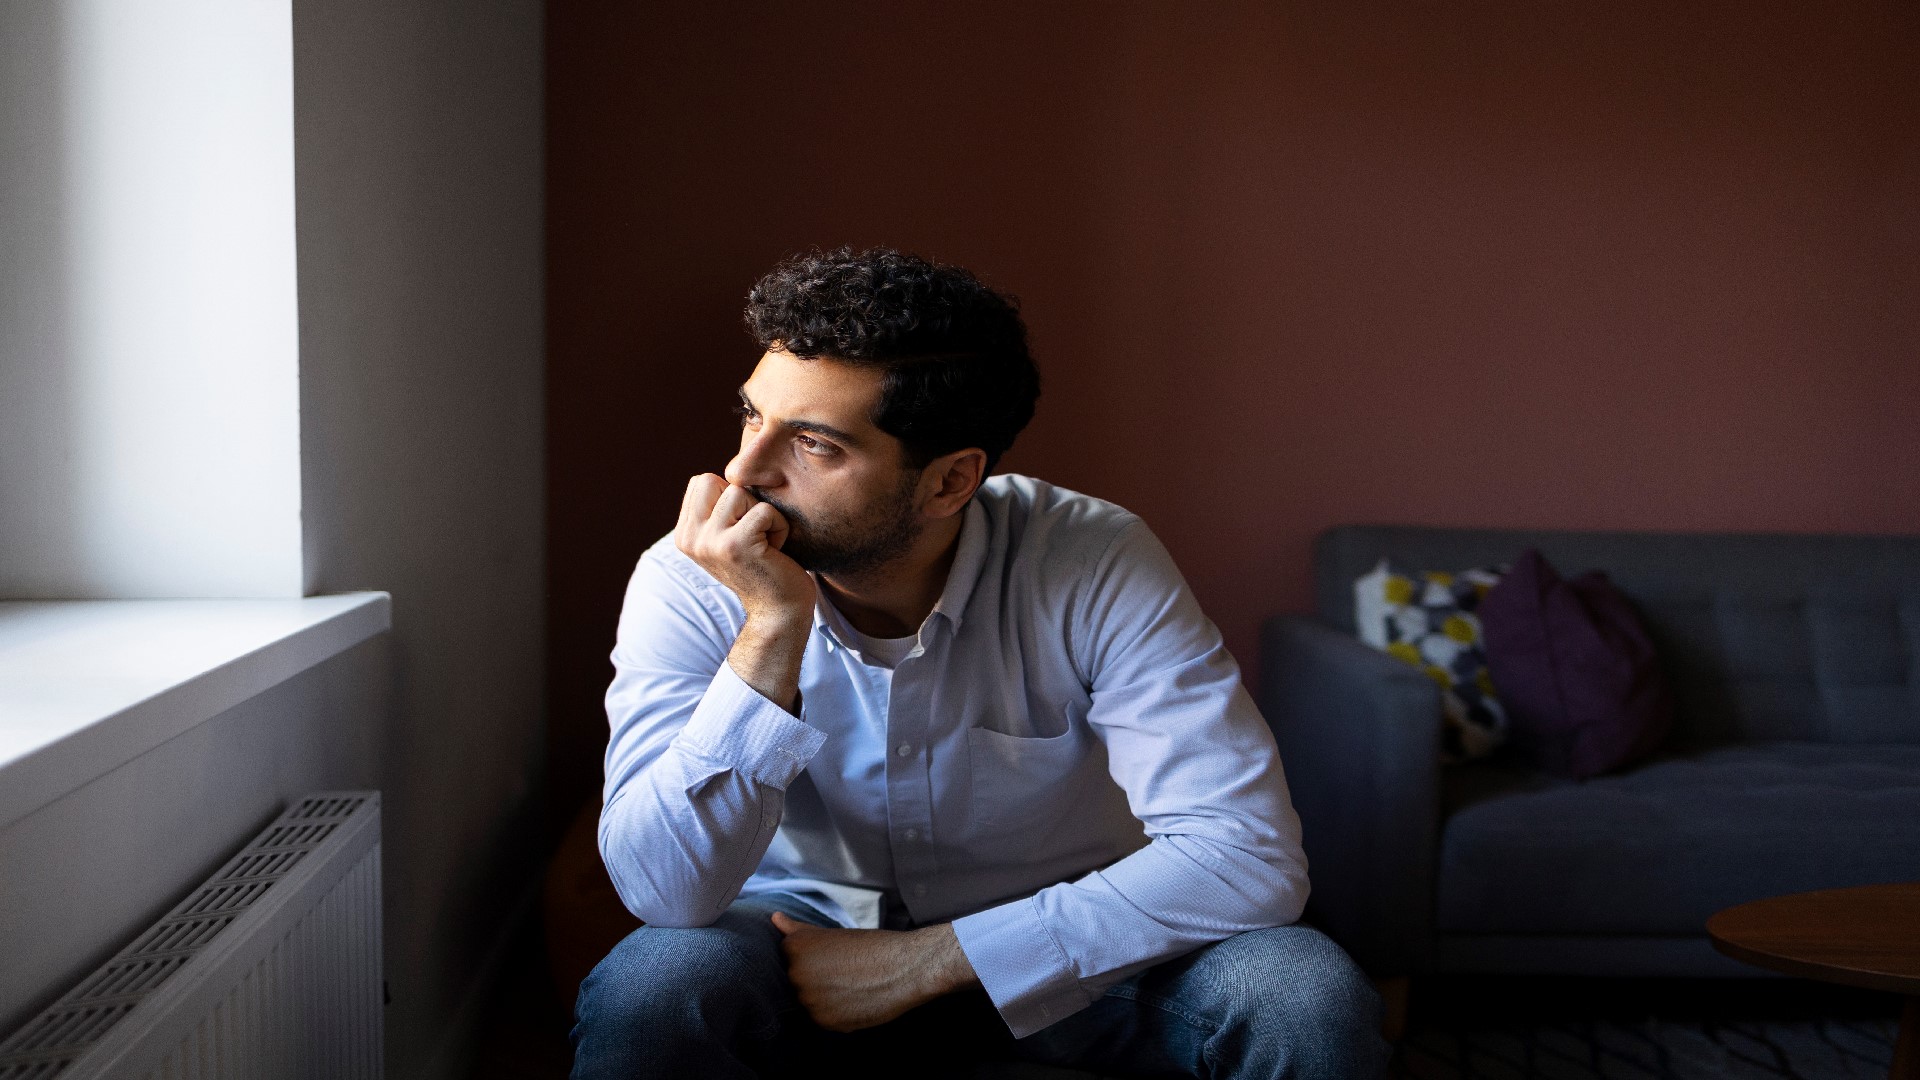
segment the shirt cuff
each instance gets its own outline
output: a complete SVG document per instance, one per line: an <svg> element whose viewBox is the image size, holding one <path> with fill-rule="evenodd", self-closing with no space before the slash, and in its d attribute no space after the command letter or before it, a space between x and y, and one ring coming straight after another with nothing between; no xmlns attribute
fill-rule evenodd
<svg viewBox="0 0 1920 1080"><path fill-rule="evenodd" d="M821 749L827 733L809 727L745 683L724 661L698 705L674 741L685 751L700 759L729 768L759 783L784 791Z"/></svg>
<svg viewBox="0 0 1920 1080"><path fill-rule="evenodd" d="M1029 897L954 920L951 925L961 948L1015 1038L1024 1038L1092 1004L1092 998L1080 984L1067 955L1042 922L1036 901Z"/></svg>

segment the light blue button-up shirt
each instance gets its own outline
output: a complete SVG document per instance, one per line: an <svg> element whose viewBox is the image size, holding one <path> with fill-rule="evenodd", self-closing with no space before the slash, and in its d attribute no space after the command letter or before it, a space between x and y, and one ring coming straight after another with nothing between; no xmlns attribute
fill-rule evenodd
<svg viewBox="0 0 1920 1080"><path fill-rule="evenodd" d="M1071 1014L1129 975L1235 933L1294 922L1308 894L1305 861L1273 737L1241 683L1238 668L1163 547L1139 518L1115 505L1024 476L992 476L967 506L945 589L910 650L892 670L858 650L859 638L822 597L802 663L798 719L747 686L724 661L745 619L737 597L663 538L641 557L626 593L607 704L611 725L599 843L614 885L637 917L660 926L706 926L740 895L776 891L800 894L849 927L880 926L883 894L920 925L951 920L960 945L1014 1035L1025 1036Z"/></svg>

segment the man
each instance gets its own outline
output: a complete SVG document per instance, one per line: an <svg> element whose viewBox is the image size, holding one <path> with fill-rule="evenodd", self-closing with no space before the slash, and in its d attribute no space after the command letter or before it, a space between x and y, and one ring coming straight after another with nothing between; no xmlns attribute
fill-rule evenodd
<svg viewBox="0 0 1920 1080"><path fill-rule="evenodd" d="M1274 742L1220 640L1165 551L1140 520L1117 506L1022 476L988 476L1032 414L1039 384L1016 307L963 270L884 250L791 259L752 288L746 322L765 353L740 392L741 446L724 473L691 479L676 528L641 557L627 593L615 651L600 849L623 900L645 922L593 971L578 999L575 1077L750 1076L828 1057L842 1074L860 1060L908 1077L978 1052L1068 1067L1213 1076L1369 1077L1384 1068L1377 997L1341 950L1297 920L1307 893L1304 859Z"/></svg>

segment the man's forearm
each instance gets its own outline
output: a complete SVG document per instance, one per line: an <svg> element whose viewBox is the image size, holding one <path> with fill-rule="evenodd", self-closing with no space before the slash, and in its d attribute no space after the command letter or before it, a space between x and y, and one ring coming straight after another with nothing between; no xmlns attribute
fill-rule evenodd
<svg viewBox="0 0 1920 1080"><path fill-rule="evenodd" d="M727 662L743 682L787 712L797 716L801 663L811 631L811 612L776 617L749 616L728 655Z"/></svg>
<svg viewBox="0 0 1920 1080"><path fill-rule="evenodd" d="M671 926L705 925L720 915L768 849L782 817L785 791L825 742L826 734L802 723L746 681L724 660L689 713L648 718L673 699L654 695L640 697L642 714L617 725L607 770L614 779L602 817L602 852L611 876L630 909L648 922ZM649 744L644 731L673 731L671 739L652 738L652 753L638 752ZM684 695L692 679L671 684L671 691Z"/></svg>
<svg viewBox="0 0 1920 1080"><path fill-rule="evenodd" d="M970 961L961 947L951 923L942 923L913 932L924 937L924 969L927 973L928 999L936 997L978 984L979 979Z"/></svg>
<svg viewBox="0 0 1920 1080"><path fill-rule="evenodd" d="M816 1022L833 1031L851 1031L887 1022L911 1009L979 981L950 924L940 924L911 931L853 930L811 926L777 913L771 921L785 935L783 949L788 961L788 973L801 1003Z"/></svg>

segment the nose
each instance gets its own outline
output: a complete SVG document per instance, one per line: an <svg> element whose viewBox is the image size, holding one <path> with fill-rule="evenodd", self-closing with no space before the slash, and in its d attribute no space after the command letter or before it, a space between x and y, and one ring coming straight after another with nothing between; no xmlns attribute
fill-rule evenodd
<svg viewBox="0 0 1920 1080"><path fill-rule="evenodd" d="M783 482L777 466L776 448L777 434L769 427L759 432L743 431L739 450L726 466L723 476L731 485L749 488L777 488Z"/></svg>

